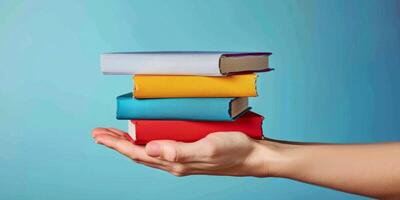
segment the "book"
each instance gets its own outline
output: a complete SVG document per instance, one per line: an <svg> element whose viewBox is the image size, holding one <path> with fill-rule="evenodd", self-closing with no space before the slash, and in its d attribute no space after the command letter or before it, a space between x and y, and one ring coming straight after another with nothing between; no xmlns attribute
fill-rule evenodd
<svg viewBox="0 0 400 200"><path fill-rule="evenodd" d="M263 135L262 124L263 120L262 116L252 112L248 112L234 121L196 121L174 120L128 120L128 131L127 138L132 142L136 144L145 144L153 140L172 140L184 142L193 142L205 137L207 135L214 132L227 131L239 131L244 133L250 137L256 139L262 139Z"/></svg>
<svg viewBox="0 0 400 200"><path fill-rule="evenodd" d="M230 98L181 98L147 99L139 99L133 98L132 93L128 93L117 97L117 119L170 119L193 120L224 121L231 121L246 111L250 109L248 105L248 97Z"/></svg>
<svg viewBox="0 0 400 200"><path fill-rule="evenodd" d="M223 77L197 76L179 76L173 75L169 76L157 75L137 75L133 77L134 87L133 93L135 98L166 98L199 97L248 97L257 95L256 88L256 84L257 74L251 74L235 75Z"/></svg>
<svg viewBox="0 0 400 200"><path fill-rule="evenodd" d="M233 53L227 52L127 52L123 53L106 53L101 55L101 69L104 74L129 74L133 75L140 74L165 75L189 75L212 76L220 76L238 73L260 72L270 70L269 65L268 58L271 53L263 52L237 52Z"/></svg>

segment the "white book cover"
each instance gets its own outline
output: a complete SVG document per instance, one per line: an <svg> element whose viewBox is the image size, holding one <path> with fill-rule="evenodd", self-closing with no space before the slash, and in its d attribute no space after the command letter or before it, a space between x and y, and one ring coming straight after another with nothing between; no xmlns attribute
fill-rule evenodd
<svg viewBox="0 0 400 200"><path fill-rule="evenodd" d="M254 53L243 53L221 52L128 52L124 53L105 53L101 55L101 69L104 74L119 75L117 74L125 75L143 74L164 75L189 75L212 76L222 76L220 69L220 60L221 56L226 55L241 56L241 54L246 55L251 55Z"/></svg>

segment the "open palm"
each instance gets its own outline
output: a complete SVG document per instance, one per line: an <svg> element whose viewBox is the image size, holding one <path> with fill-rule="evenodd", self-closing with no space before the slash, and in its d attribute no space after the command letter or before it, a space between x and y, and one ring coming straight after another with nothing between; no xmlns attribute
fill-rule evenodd
<svg viewBox="0 0 400 200"><path fill-rule="evenodd" d="M163 140L153 141L144 146L134 145L124 137L126 133L120 130L112 128L97 128L92 131L92 135L97 143L102 144L119 152L138 163L151 167L160 169L171 173L177 176L182 176L196 174L225 175L240 176L255 176L262 177L267 176L267 167L260 157L263 153L259 141L251 139L244 134L239 132L222 132L212 133L197 142L189 143L178 142L169 140Z"/></svg>

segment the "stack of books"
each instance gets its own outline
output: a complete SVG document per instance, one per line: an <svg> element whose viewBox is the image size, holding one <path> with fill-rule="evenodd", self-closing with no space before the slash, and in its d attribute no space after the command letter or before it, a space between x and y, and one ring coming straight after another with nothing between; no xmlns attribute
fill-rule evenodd
<svg viewBox="0 0 400 200"><path fill-rule="evenodd" d="M268 60L271 53L262 52L240 53L216 52L134 52L132 53L107 53L101 55L101 69L104 74L117 75L133 75L133 91L117 97L117 119L128 120L128 138L136 144L145 144L150 141L163 139L190 142L196 141L213 132L228 131L240 131L255 139L261 139L263 135L262 127L263 117L251 111L247 98L257 96L256 82L257 78L256 72L265 72L270 71Z"/></svg>

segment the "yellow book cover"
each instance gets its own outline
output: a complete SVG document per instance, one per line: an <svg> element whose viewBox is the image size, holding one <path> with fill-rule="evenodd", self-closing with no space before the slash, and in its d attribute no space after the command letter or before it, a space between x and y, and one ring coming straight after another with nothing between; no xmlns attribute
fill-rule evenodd
<svg viewBox="0 0 400 200"><path fill-rule="evenodd" d="M193 97L246 97L257 96L256 87L256 83L257 75L253 73L254 74L248 74L234 75L222 77L192 76L181 76L147 75L139 75L133 76L134 84L133 94L135 98L170 98Z"/></svg>

